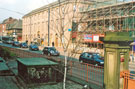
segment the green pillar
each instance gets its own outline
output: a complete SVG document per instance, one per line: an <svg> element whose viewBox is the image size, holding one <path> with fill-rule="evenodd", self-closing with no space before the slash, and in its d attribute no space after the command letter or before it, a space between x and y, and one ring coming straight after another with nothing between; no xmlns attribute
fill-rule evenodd
<svg viewBox="0 0 135 89"><path fill-rule="evenodd" d="M129 53L130 46L129 44L133 41L132 32L107 32L105 35L104 42L105 52L104 69L104 83L105 89L123 89L123 80L124 79L120 78L120 71L127 70L128 70Z"/></svg>

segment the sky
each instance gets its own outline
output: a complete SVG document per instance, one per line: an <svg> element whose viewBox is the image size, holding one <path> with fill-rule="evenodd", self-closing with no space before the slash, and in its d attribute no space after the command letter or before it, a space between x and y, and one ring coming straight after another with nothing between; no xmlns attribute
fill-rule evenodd
<svg viewBox="0 0 135 89"><path fill-rule="evenodd" d="M10 17L12 17L18 19L22 19L23 16L33 10L37 8L41 7L57 0L0 0L0 22L1 22L6 19Z"/></svg>
<svg viewBox="0 0 135 89"><path fill-rule="evenodd" d="M18 19L22 19L23 16L33 10L37 8L41 7L57 0L0 0L0 22L1 22L6 19L10 17L12 17ZM125 1L131 1L129 0L124 0ZM123 1L123 0L119 0L119 1Z"/></svg>

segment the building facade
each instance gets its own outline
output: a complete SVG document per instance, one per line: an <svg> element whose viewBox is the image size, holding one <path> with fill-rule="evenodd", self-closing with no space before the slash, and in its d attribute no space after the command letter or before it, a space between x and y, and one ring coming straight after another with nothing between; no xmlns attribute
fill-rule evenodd
<svg viewBox="0 0 135 89"><path fill-rule="evenodd" d="M6 28L6 24L0 24L0 36L3 37L1 36L6 36L7 34Z"/></svg>
<svg viewBox="0 0 135 89"><path fill-rule="evenodd" d="M20 20L15 19L11 17L10 17L6 19L0 24L0 37L4 36L16 38L14 39L20 41L22 40L22 20L18 19Z"/></svg>
<svg viewBox="0 0 135 89"><path fill-rule="evenodd" d="M68 44L68 42L72 43L71 41L71 37L73 28L73 22L78 22L76 21L80 20L80 14L78 14L79 10L79 8L88 6L92 4L89 0L60 0L62 1L57 1L50 4L37 9L32 11L24 16L23 19L23 25L22 40L24 41L28 41L28 43L35 42L40 43L38 44L46 46L48 45L52 45L53 42L55 47L60 47L62 46L62 43Z"/></svg>
<svg viewBox="0 0 135 89"><path fill-rule="evenodd" d="M82 14L86 16L81 20L83 21L78 23L78 27L83 27L83 29L78 29L76 32L80 34L83 34L84 38L83 42L85 45L86 43L88 47L93 48L103 48L103 44L102 39L103 41L106 32L120 32L129 31L134 34L135 28L135 11L134 4L135 6L135 1L126 2L122 1L123 2L119 2L115 3L115 2L111 4L106 4L106 2L98 3L96 7L95 7L94 3L92 6L91 4L91 8L82 8L80 12Z"/></svg>
<svg viewBox="0 0 135 89"><path fill-rule="evenodd" d="M22 20L18 19L20 20L13 21L15 22L8 24L6 24L7 36L14 37L16 39L14 40L21 41L22 41Z"/></svg>

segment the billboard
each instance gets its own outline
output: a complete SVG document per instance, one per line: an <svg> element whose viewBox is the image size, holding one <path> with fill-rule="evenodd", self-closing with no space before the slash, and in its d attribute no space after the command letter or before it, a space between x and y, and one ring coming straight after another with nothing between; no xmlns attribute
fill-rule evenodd
<svg viewBox="0 0 135 89"><path fill-rule="evenodd" d="M85 34L84 37L84 42L92 42L92 34Z"/></svg>
<svg viewBox="0 0 135 89"><path fill-rule="evenodd" d="M99 43L104 43L101 41L100 40L99 38L101 37L104 37L104 34L85 34L84 37L84 42Z"/></svg>

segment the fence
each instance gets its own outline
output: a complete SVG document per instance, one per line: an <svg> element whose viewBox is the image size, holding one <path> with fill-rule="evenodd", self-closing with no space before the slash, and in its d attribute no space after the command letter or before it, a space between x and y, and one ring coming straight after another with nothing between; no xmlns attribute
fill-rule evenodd
<svg viewBox="0 0 135 89"><path fill-rule="evenodd" d="M129 72L131 71L124 71L122 72L121 73L121 77L125 78L124 79L123 89L135 89L135 74L131 73Z"/></svg>
<svg viewBox="0 0 135 89"><path fill-rule="evenodd" d="M92 83L97 85L103 87L104 77L104 68L100 66L96 66L91 64L84 63L80 63L76 61L69 61L68 64L69 67L68 74L74 77L76 77L89 83Z"/></svg>
<svg viewBox="0 0 135 89"><path fill-rule="evenodd" d="M85 81L89 83L92 83L97 85L103 87L104 77L104 68L100 66L96 66L91 64L84 63L80 63L77 61L70 60L69 62L68 60L68 75L78 78ZM40 54L31 52L18 49L6 47L9 48L12 52L16 53L18 57L24 58L28 57L26 58L33 57L44 57L49 59L50 60L52 59L54 61L61 62L61 64L64 64L64 60L60 58L55 57L51 57L51 59L45 55Z"/></svg>

